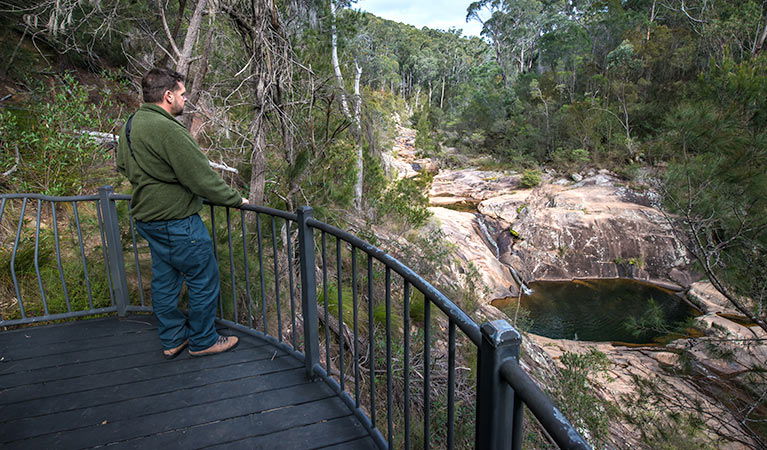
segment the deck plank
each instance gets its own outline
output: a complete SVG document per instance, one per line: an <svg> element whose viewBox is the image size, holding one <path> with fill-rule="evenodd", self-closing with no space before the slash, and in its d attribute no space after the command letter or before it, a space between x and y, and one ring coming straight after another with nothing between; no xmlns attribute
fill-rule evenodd
<svg viewBox="0 0 767 450"><path fill-rule="evenodd" d="M339 418L317 422L306 426L290 428L290 429L262 436L258 436L231 442L220 443L206 448L223 449L260 449L293 448L297 449L316 448L349 441L368 435L367 431L353 415Z"/></svg>
<svg viewBox="0 0 767 450"><path fill-rule="evenodd" d="M148 437L126 441L111 445L110 448L117 449L175 448L199 448L229 441L253 438L257 439L259 435L265 435L315 423L321 418L347 417L350 412L344 403L337 397L331 397L294 406L258 413L253 413L217 422L212 422L196 427L179 429L169 433L158 434ZM287 440L275 448L296 448Z"/></svg>
<svg viewBox="0 0 767 450"><path fill-rule="evenodd" d="M39 426L41 422L47 424L45 431L49 433L70 430L99 424L104 421L111 422L131 419L139 412L143 414L159 413L183 408L192 405L233 398L244 395L293 386L306 383L306 377L303 368L298 368L265 375L206 385L190 389L181 389L157 395L146 396L90 407L74 409L43 415L7 421L0 424L0 435L2 439L10 441L29 438L40 434Z"/></svg>
<svg viewBox="0 0 767 450"><path fill-rule="evenodd" d="M248 362L222 366L191 373L182 373L160 378L93 389L65 393L56 396L39 398L13 404L12 407L0 408L0 422L26 417L49 414L57 412L90 407L146 396L160 395L169 391L181 389L196 389L211 383L217 383L237 380L254 374L265 375L285 371L283 367L276 366L264 368L261 361ZM292 368L303 368L301 364L291 357L283 356L286 365Z"/></svg>
<svg viewBox="0 0 767 450"><path fill-rule="evenodd" d="M107 445L119 448L195 448L215 446L242 448L295 448L337 445L346 448L371 448L374 444L363 427L333 389L323 382L307 380L302 362L260 338L229 330L228 334L241 336L241 343L234 351L203 358L192 358L186 353L171 361L162 359L153 318L149 316L134 316L126 320L111 318L27 328L0 333L0 445L4 448L81 448Z"/></svg>
<svg viewBox="0 0 767 450"><path fill-rule="evenodd" d="M288 359L293 359L281 350L263 347L255 347L248 349L238 349L210 358L180 358L170 361L165 361L159 353L145 354L149 358L145 365L130 367L103 367L100 372L48 381L41 383L34 383L11 387L0 392L0 405L63 394L143 381L149 379L155 379L182 373L196 372L201 370L243 363L256 363L260 369L279 367L289 368Z"/></svg>
<svg viewBox="0 0 767 450"><path fill-rule="evenodd" d="M83 354L77 354L67 353L59 355L50 355L33 360L13 361L5 361L0 367L0 385L7 388L29 384L40 383L98 373L129 369L166 362L161 353L161 347L156 337L154 340L135 343L131 342L130 346L114 346L106 348L93 349ZM268 345L264 342L255 342L244 337L235 351L247 351ZM259 350L259 354L266 356L273 354L267 350ZM17 365L23 367L24 371L17 370L11 373Z"/></svg>
<svg viewBox="0 0 767 450"><path fill-rule="evenodd" d="M31 359L70 352L75 353L80 353L90 351L91 349L115 346L124 346L127 338L133 343L137 343L147 341L158 342L156 327L145 330L133 330L110 335L72 341L63 341L32 345L27 344L19 345L4 344L3 339L4 333L0 332L0 354L8 360L22 360Z"/></svg>
<svg viewBox="0 0 767 450"><path fill-rule="evenodd" d="M378 448L373 439L368 436L361 438L353 439L353 440L327 446L319 448L325 450L344 450L348 449L363 450L373 450Z"/></svg>
<svg viewBox="0 0 767 450"><path fill-rule="evenodd" d="M15 330L0 332L0 348L5 347L26 346L33 345L37 346L60 342L71 342L79 340L90 340L103 337L134 333L148 330L157 329L154 320L150 315L133 316L123 319L117 319L113 317L49 325L20 328ZM79 333L72 333L71 326L76 323Z"/></svg>

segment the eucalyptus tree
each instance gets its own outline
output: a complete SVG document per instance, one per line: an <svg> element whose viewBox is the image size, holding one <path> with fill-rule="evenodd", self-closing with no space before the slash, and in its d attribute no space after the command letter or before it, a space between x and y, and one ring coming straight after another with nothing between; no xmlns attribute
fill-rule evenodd
<svg viewBox="0 0 767 450"><path fill-rule="evenodd" d="M250 90L250 100L251 118L248 134L251 147L249 162L251 167L249 186L249 202L261 205L265 199L265 191L268 147L267 138L270 126L276 126L281 131L282 143L286 152L291 154L293 144L291 123L286 109L285 94L290 90L294 66L292 49L278 6L273 0L228 0L221 3L222 10L228 17L239 38L244 51L245 60L242 70L248 72L242 84Z"/></svg>
<svg viewBox="0 0 767 450"><path fill-rule="evenodd" d="M354 207L361 210L362 204L364 173L364 161L362 135L362 121L361 117L362 107L362 96L360 88L360 84L363 72L363 64L361 60L364 56L365 36L350 36L350 40L358 40L357 45L350 46L354 68L354 78L352 104L350 109L345 83L338 54L338 19L339 11L351 5L350 0L329 0L329 5L331 25L331 59L343 113L349 121L353 123L356 142L356 154L355 163L357 172L354 190Z"/></svg>
<svg viewBox="0 0 767 450"><path fill-rule="evenodd" d="M482 35L490 39L496 54L496 61L502 69L503 76L507 84L513 81L517 74L526 72L531 68L539 40L558 12L555 7L558 2L546 2L539 0L480 0L470 4L467 10L467 20L476 20L483 25ZM487 8L490 12L490 18L482 19L481 13Z"/></svg>

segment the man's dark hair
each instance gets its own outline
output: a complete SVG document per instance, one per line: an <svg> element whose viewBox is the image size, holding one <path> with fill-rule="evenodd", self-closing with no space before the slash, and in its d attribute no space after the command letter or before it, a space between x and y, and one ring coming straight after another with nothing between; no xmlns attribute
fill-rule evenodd
<svg viewBox="0 0 767 450"><path fill-rule="evenodd" d="M166 90L174 91L178 88L178 83L184 83L185 77L179 73L170 69L158 68L153 68L143 77L141 82L143 98L143 101L147 103L159 103L162 99Z"/></svg>

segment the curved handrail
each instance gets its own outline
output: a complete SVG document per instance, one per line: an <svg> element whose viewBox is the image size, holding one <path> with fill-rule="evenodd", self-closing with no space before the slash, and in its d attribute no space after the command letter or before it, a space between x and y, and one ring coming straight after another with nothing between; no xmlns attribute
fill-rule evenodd
<svg viewBox="0 0 767 450"><path fill-rule="evenodd" d="M323 285L326 290L328 284L325 261L325 233L336 238L336 268L339 286L341 282L341 241L352 246L352 274L354 319L353 344L352 365L358 357L357 300L355 270L355 248L368 255L368 301L371 301L372 260L376 260L386 266L386 351L387 411L391 411L392 369L391 365L390 306L390 271L400 275L405 282L403 286L404 310L409 311L409 298L411 286L423 294L427 305L434 303L449 319L447 342L448 346L448 416L447 431L448 447L452 447L455 414L453 405L456 367L456 326L477 348L481 361L497 361L483 370L478 363L478 379L485 379L484 386L478 385L477 400L477 423L489 423L488 418L500 412L500 418L512 417L507 411L513 406L507 401L495 398L508 398L508 394L496 395L506 389L511 389L515 396L512 422L496 419L490 428L482 427L501 440L478 438L477 447L486 447L487 442L505 443L512 428L515 436L513 448L521 446L521 404L525 403L543 427L560 447L581 449L590 448L586 442L518 363L518 339L511 356L507 345L488 336L485 330L440 291L410 268L383 250L350 233L311 217L311 208L305 207L294 213L258 205L245 204L234 208L241 210L242 248L246 248L246 231L244 211L255 213L255 223L259 224L259 214L272 216L271 227L272 253L274 257L274 274L279 272L277 256L279 252L275 238L284 233L284 243L283 258L287 258L289 289L284 294L290 301L291 334L296 331L292 260L295 256L300 264L302 300L302 314L308 314L303 318L304 338L304 353L300 352L293 333L291 345L283 340L279 294L280 284L279 275L274 276L278 333L276 338L270 335L266 327L266 307L264 301L264 270L261 243L261 227L256 226L263 323L264 327L263 337L305 362L309 373L317 375L330 384L370 432L377 444L382 447L389 445L381 433L382 429L376 424L374 388L375 379L373 337L371 331L369 356L371 417L361 408L359 387L361 370L358 364L354 366L354 399L344 388L344 340L339 337L338 348L331 350L338 353L339 374L337 383L329 367L323 367L318 358L317 302L315 277L314 237L311 229L322 231L323 273ZM0 320L0 326L5 326L78 317L95 314L115 312L119 315L124 315L126 311L151 311L151 307L145 307L141 297L141 306L129 306L119 223L114 201L130 201L132 196L114 193L111 187L101 187L98 195L74 196L50 196L39 194L0 194L0 219L8 199L23 199L25 205L30 198L38 201L37 221L38 231L40 226L40 202L73 202L74 221L78 237L77 242L83 262L84 270L87 270L79 221L77 214L77 201L97 201L98 226L100 231L112 306L97 308L91 303L88 310L73 310L67 301L67 312L50 314L44 298L45 315L36 317L28 317L22 312L22 318L17 320ZM235 275L232 248L232 233L228 206L226 212L226 225L233 298L233 320L226 320L222 308L220 318L226 325L250 332L260 333L254 327L239 323L237 309L238 302L234 282ZM430 360L430 325L424 327L423 386L429 385L430 367L424 362ZM409 387L409 370L408 353L409 334L404 334L404 384ZM139 286L141 281L133 222L129 222ZM424 388L424 427L427 434L429 426L429 390ZM253 306L248 283L248 259L246 250L243 260L246 281L247 307ZM299 245L292 249L291 225L290 221L299 227ZM338 323L343 321L342 290L338 287ZM274 217L285 220L286 227L276 234ZM20 218L12 255L18 250L20 233L23 222ZM215 228L214 206L220 206L204 199L204 204L211 207L211 226ZM408 443L409 409L405 408L405 442ZM51 204L54 233L57 229L55 207ZM325 346L327 359L331 352L326 328ZM370 304L368 310L368 326L372 328L373 314ZM389 439L392 439L391 416L387 414ZM44 297L44 291L38 268L37 277L39 289ZM325 294L325 315L323 320L328 320L327 290ZM430 320L429 310L426 306L424 310L426 325ZM410 320L406 314L404 318L404 329L409 329ZM65 282L60 263L59 268L61 283ZM58 256L59 241L56 233L55 244ZM408 405L408 388L403 392ZM39 245L37 232L35 238L35 246ZM479 403L479 397L484 399L481 409ZM34 256L36 265L38 256L36 251ZM18 289L18 283L14 279L14 286ZM17 295L22 308L21 295ZM215 240L212 251L216 252ZM499 344L506 347L502 352ZM87 271L84 279L88 283ZM22 206L21 218L25 212ZM304 281L304 275L311 278ZM486 412L480 415L479 409Z"/></svg>
<svg viewBox="0 0 767 450"><path fill-rule="evenodd" d="M481 333L479 325L475 322L462 310L437 289L408 267L384 251L361 239L347 232L312 218L307 220L308 225L333 235L351 244L377 259L393 270L418 289L425 295L429 296L431 301L441 309L471 340L476 345L480 345L481 339Z"/></svg>
<svg viewBox="0 0 767 450"><path fill-rule="evenodd" d="M515 393L528 407L560 448L573 449L591 449L564 415L521 367L515 359L507 359L501 364L500 371L503 380L513 388Z"/></svg>
<svg viewBox="0 0 767 450"><path fill-rule="evenodd" d="M25 193L13 193L9 194L0 194L0 199L24 199L24 198L56 202L63 202L90 201L99 199L99 195L69 196L50 196L41 194ZM128 199L131 197L127 195Z"/></svg>

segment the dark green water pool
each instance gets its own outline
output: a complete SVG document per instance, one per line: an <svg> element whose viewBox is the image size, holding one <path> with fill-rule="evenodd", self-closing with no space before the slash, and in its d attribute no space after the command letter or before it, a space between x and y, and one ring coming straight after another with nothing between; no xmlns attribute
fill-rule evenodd
<svg viewBox="0 0 767 450"><path fill-rule="evenodd" d="M629 317L641 318L651 307L652 300L659 308L668 324L681 322L695 314L695 310L672 292L647 284L625 279L605 279L603 280L580 280L561 282L544 281L531 283L530 287L534 292L529 296L522 296L521 306L528 311L533 322L528 331L535 334L558 339L573 339L589 341L617 341L631 343L651 343L662 337L658 332L648 332L638 336L632 333L626 326L626 322ZM498 300L492 303L501 309L510 317L514 317L516 306L516 299L511 300Z"/></svg>

